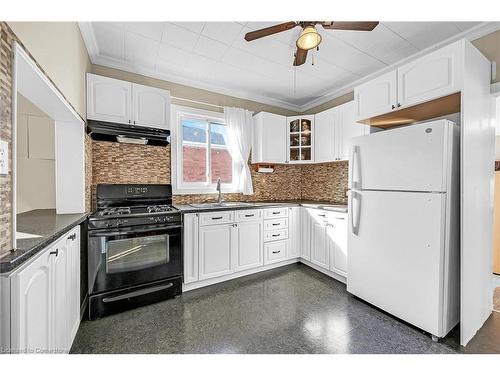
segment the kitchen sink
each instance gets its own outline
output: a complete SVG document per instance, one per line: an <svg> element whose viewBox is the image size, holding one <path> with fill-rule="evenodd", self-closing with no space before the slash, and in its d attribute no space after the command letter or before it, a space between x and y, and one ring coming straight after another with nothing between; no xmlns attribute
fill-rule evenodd
<svg viewBox="0 0 500 375"><path fill-rule="evenodd" d="M241 207L254 205L252 203L244 202L225 202L217 203L219 202L215 202L211 203L203 203L191 204L189 205L195 208L215 208L234 207Z"/></svg>

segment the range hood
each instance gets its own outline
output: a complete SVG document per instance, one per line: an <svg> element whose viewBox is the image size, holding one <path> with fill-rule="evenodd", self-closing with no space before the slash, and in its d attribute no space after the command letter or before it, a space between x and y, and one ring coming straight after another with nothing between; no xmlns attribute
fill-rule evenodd
<svg viewBox="0 0 500 375"><path fill-rule="evenodd" d="M164 146L169 144L170 136L170 131L163 129L139 126L91 120L87 120L87 132L91 137L91 138L96 140L116 142L157 146Z"/></svg>

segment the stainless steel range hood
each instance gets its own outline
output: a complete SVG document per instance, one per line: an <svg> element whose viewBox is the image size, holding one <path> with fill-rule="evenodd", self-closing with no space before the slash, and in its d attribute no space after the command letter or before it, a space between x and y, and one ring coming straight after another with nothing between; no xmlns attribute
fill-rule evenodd
<svg viewBox="0 0 500 375"><path fill-rule="evenodd" d="M163 129L138 126L105 122L100 121L88 120L87 125L87 132L91 137L91 138L96 140L116 142L157 146L164 146L169 144L170 136L170 131Z"/></svg>

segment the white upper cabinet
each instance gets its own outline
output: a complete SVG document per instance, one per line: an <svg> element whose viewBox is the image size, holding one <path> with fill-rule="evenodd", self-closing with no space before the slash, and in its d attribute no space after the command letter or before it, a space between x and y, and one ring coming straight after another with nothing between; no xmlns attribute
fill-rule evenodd
<svg viewBox="0 0 500 375"><path fill-rule="evenodd" d="M336 106L335 107L319 113L315 115L315 130L314 135L315 151L314 160L318 163L329 162L337 160L338 156L337 147L335 147L337 141L337 132L339 112Z"/></svg>
<svg viewBox="0 0 500 375"><path fill-rule="evenodd" d="M460 42L456 42L420 58L405 65L398 69L398 106L402 106L415 104L435 98L441 97L461 90L462 84L461 53Z"/></svg>
<svg viewBox="0 0 500 375"><path fill-rule="evenodd" d="M354 89L355 113L355 121L364 120L396 110L435 99L461 91L463 84L463 48L464 42L461 40L425 55L363 84Z"/></svg>
<svg viewBox="0 0 500 375"><path fill-rule="evenodd" d="M353 100L340 106L339 110L337 132L337 156L338 160L349 160L352 143L352 138L355 137L369 134L369 127L365 125L357 123L355 120L355 105Z"/></svg>
<svg viewBox="0 0 500 375"><path fill-rule="evenodd" d="M252 154L252 163L277 163L282 164L286 162L287 146L286 117L276 114L265 112L260 112L253 117L254 123Z"/></svg>
<svg viewBox="0 0 500 375"><path fill-rule="evenodd" d="M132 91L133 117L133 124L143 126L165 129L169 129L170 107L170 95L168 91L152 87L135 84L133 84Z"/></svg>
<svg viewBox="0 0 500 375"><path fill-rule="evenodd" d="M132 83L124 81L101 76L92 74L87 74L87 119L127 124L131 124L132 114L131 104L132 98Z"/></svg>
<svg viewBox="0 0 500 375"><path fill-rule="evenodd" d="M87 74L87 118L93 120L135 125L165 129L169 129L170 105L170 95L169 91L102 76L91 74Z"/></svg>
<svg viewBox="0 0 500 375"><path fill-rule="evenodd" d="M302 115L304 116L287 117L287 162L293 164L310 163L314 162L314 115Z"/></svg>
<svg viewBox="0 0 500 375"><path fill-rule="evenodd" d="M396 108L397 100L397 71L392 71L354 88L355 114L356 120L362 120L389 112Z"/></svg>

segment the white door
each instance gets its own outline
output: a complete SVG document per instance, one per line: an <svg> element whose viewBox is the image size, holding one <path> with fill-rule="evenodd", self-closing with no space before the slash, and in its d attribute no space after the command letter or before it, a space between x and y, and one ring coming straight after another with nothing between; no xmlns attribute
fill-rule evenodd
<svg viewBox="0 0 500 375"><path fill-rule="evenodd" d="M327 241L329 241L331 249L330 270L342 275L343 276L347 276L347 259L348 255L347 250L348 235L347 226L348 219L346 214L334 214L331 215L332 225L327 228Z"/></svg>
<svg viewBox="0 0 500 375"><path fill-rule="evenodd" d="M325 223L316 221L313 221L311 227L311 262L320 266L328 270L330 266L329 251L326 240L326 229L327 227Z"/></svg>
<svg viewBox="0 0 500 375"><path fill-rule="evenodd" d="M343 105L339 108L338 125L337 127L338 131L337 153L338 151L337 159L342 160L349 160L349 158L352 146L352 138L365 135L369 133L369 126L358 123L355 120L355 110L354 102L352 101Z"/></svg>
<svg viewBox="0 0 500 375"><path fill-rule="evenodd" d="M356 121L364 120L378 115L390 112L396 107L397 97L397 72L395 70L382 75L359 86L355 87L354 91L355 113Z"/></svg>
<svg viewBox="0 0 500 375"><path fill-rule="evenodd" d="M285 163L287 155L287 133L286 129L287 123L286 117L281 115L265 112L260 112L253 117L254 123L252 154L252 163Z"/></svg>
<svg viewBox="0 0 500 375"><path fill-rule="evenodd" d="M132 91L133 117L132 115L133 124L143 126L164 129L169 129L170 109L170 92L166 90L137 84L133 84Z"/></svg>
<svg viewBox="0 0 500 375"><path fill-rule="evenodd" d="M441 336L442 317L441 292L443 288L443 252L444 212L446 201L446 194L436 193L357 191L350 191L350 214L348 271L347 290L362 299L436 336Z"/></svg>
<svg viewBox="0 0 500 375"><path fill-rule="evenodd" d="M237 250L235 271L240 271L261 266L263 265L263 227L262 220L258 221L242 222L236 224L236 232Z"/></svg>
<svg viewBox="0 0 500 375"><path fill-rule="evenodd" d="M69 311L70 307L68 303L69 299L68 292L68 281L69 283L68 267L69 257L66 239L62 238L53 245L53 249L56 253L52 259L53 279L53 308L54 338L53 347L56 352L67 351L69 344L68 340L69 334Z"/></svg>
<svg viewBox="0 0 500 375"><path fill-rule="evenodd" d="M351 188L357 189L419 191L445 191L447 186L447 176L451 170L451 157L447 151L452 139L453 123L445 120L431 122L394 129L354 138L352 151L350 159L349 183Z"/></svg>
<svg viewBox="0 0 500 375"><path fill-rule="evenodd" d="M80 226L76 226L66 237L66 244L68 251L68 273L67 271L68 279L67 285L68 305L68 311L70 347L73 340L76 335L80 321L80 255L81 251L80 232Z"/></svg>
<svg viewBox="0 0 500 375"><path fill-rule="evenodd" d="M193 213L191 214L184 214L183 221L183 264L184 268L183 279L184 283L188 283L198 281L199 273L198 268L199 256L198 258L199 245L198 237L199 235L199 218L198 214Z"/></svg>
<svg viewBox="0 0 500 375"><path fill-rule="evenodd" d="M52 332L53 328L52 309L52 285L51 264L53 255L50 254L50 250L46 250L36 259L22 270L12 276L11 315L11 342L12 350L26 351L30 353L45 352L52 350Z"/></svg>
<svg viewBox="0 0 500 375"><path fill-rule="evenodd" d="M428 54L397 69L398 75L398 103L402 106L420 103L460 91L462 86L463 69L462 48L462 42L460 41Z"/></svg>
<svg viewBox="0 0 500 375"><path fill-rule="evenodd" d="M301 238L301 222L300 207L289 207L289 251L288 258L296 258L300 257L300 250L301 246L300 242Z"/></svg>
<svg viewBox="0 0 500 375"><path fill-rule="evenodd" d="M130 124L132 119L131 113L132 93L132 84L128 82L92 74L87 74L87 117L88 119L119 123Z"/></svg>
<svg viewBox="0 0 500 375"><path fill-rule="evenodd" d="M199 280L202 280L229 274L233 272L232 262L233 258L232 252L233 246L232 242L233 236L232 234L233 224L223 224L221 225L212 225L200 227L199 232Z"/></svg>
<svg viewBox="0 0 500 375"><path fill-rule="evenodd" d="M337 147L336 128L338 125L338 119L339 111L337 107L321 112L315 115L314 141L315 145L315 151L314 161L318 163L335 161L338 157L337 152Z"/></svg>

